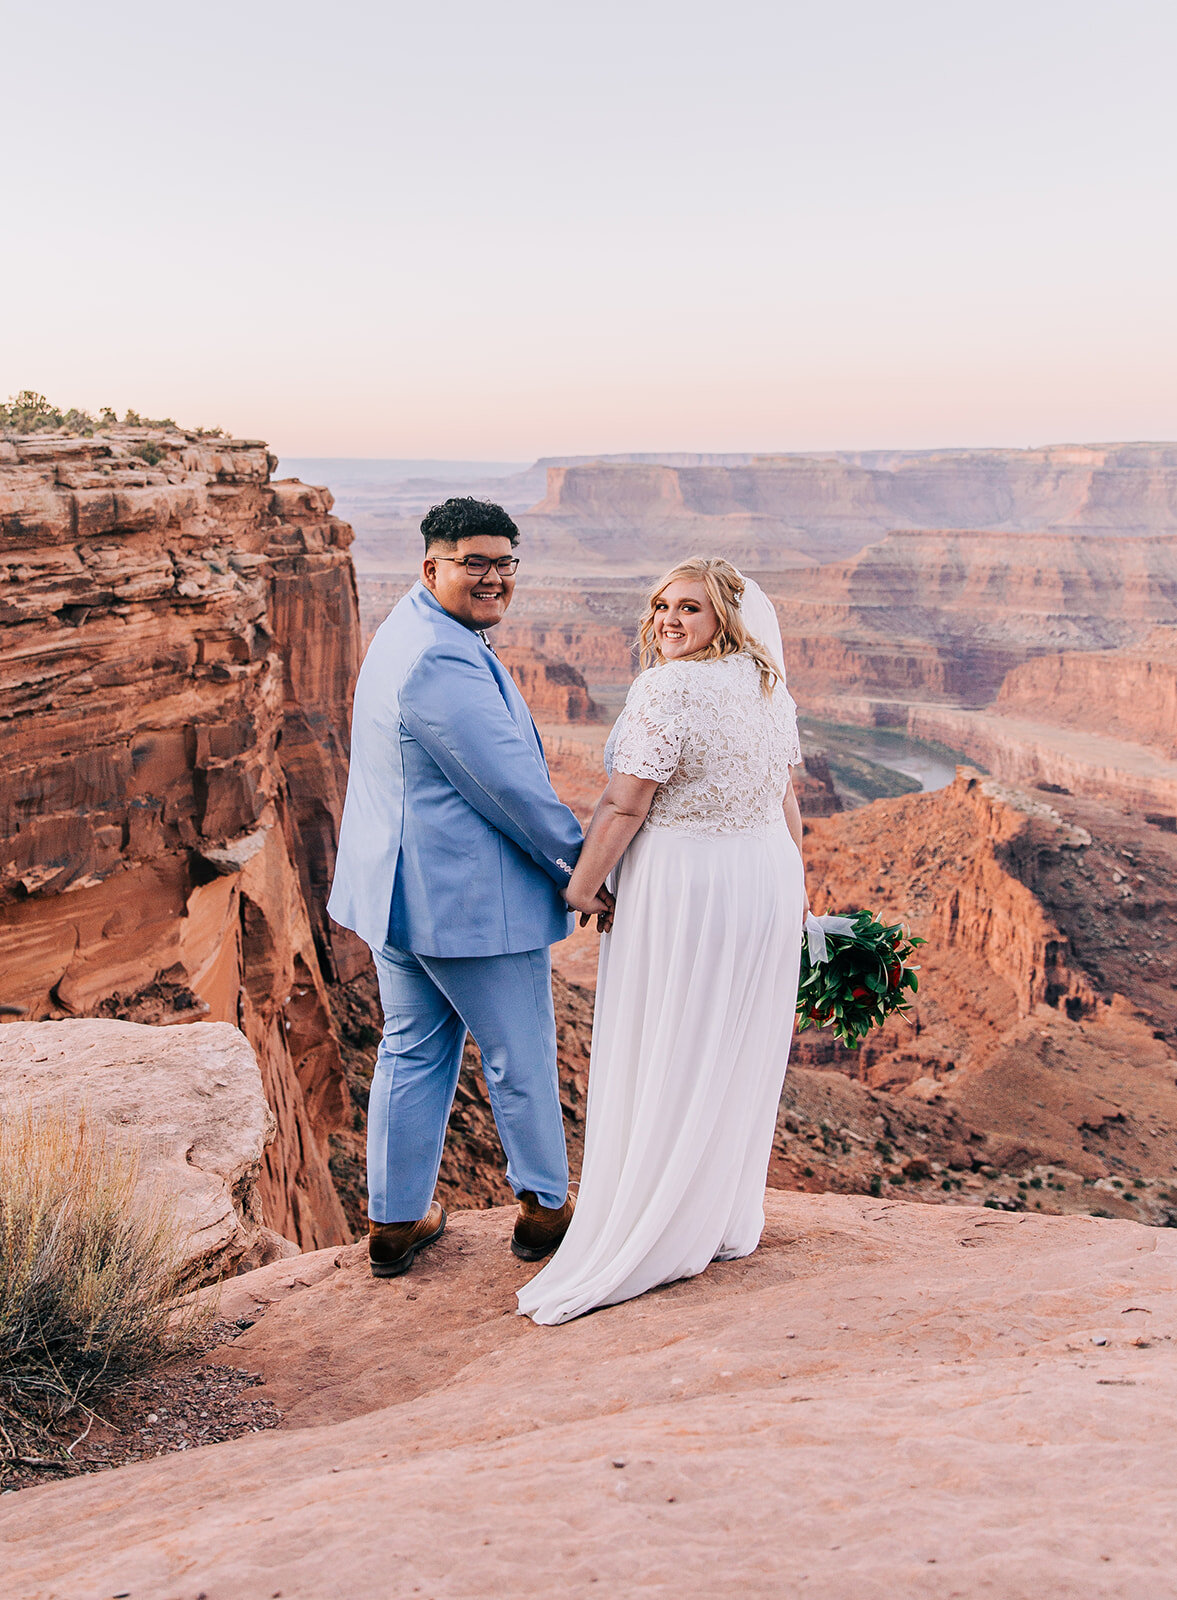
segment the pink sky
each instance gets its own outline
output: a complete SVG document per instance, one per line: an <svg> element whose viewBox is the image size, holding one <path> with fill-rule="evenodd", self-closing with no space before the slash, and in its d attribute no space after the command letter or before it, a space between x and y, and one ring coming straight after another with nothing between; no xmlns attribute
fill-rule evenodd
<svg viewBox="0 0 1177 1600"><path fill-rule="evenodd" d="M6 179L0 392L35 386L61 403L136 409L267 437L283 454L524 459L555 453L1040 443L1065 439L1177 438L1176 98L1171 91L1177 9L1158 3L878 4L694 3L499 4L209 4L193 15L130 1L100 12L76 1L6 19L10 125L29 134Z"/></svg>

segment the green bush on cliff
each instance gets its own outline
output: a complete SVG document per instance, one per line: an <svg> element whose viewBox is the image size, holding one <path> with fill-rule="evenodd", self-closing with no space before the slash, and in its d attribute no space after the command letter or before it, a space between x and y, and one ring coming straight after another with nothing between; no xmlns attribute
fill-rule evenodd
<svg viewBox="0 0 1177 1600"><path fill-rule="evenodd" d="M112 1139L82 1113L29 1109L7 1117L0 1131L0 1459L17 1460L34 1446L53 1445L58 1424L102 1393L189 1346L211 1315L204 1303L194 1299L177 1308L187 1286L177 1243L178 1226L170 1199L160 1191L143 1192L136 1152Z"/></svg>
<svg viewBox="0 0 1177 1600"><path fill-rule="evenodd" d="M32 390L23 390L0 405L0 432L22 435L51 431L87 437L119 427L166 429L176 430L178 426L172 418L148 418L129 408L121 420L110 406L101 408L97 420L86 411L76 408L62 409L49 402L46 397ZM191 431L202 437L223 437L223 429L200 427ZM133 453L142 454L144 448L159 449L150 444ZM155 459L162 459L162 452Z"/></svg>
<svg viewBox="0 0 1177 1600"><path fill-rule="evenodd" d="M0 427L9 432L27 434L43 431L61 431L90 436L98 426L94 418L84 411L74 408L64 411L53 405L42 395L30 390L23 390L0 407Z"/></svg>

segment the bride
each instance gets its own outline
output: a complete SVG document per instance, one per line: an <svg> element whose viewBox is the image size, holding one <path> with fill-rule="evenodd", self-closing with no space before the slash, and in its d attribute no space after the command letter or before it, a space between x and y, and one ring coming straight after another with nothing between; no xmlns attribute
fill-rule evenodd
<svg viewBox="0 0 1177 1600"><path fill-rule="evenodd" d="M764 593L723 559L691 558L666 573L651 595L640 631L643 666L605 749L608 780L565 895L571 908L608 917L601 886L616 868L613 925L602 940L589 1081L584 1165L576 1212L557 1254L518 1294L519 1310L540 1324L557 1324L755 1250L764 1224L763 1194L795 1010L805 896L800 814L788 770L800 761L795 708L785 686L779 624Z"/></svg>

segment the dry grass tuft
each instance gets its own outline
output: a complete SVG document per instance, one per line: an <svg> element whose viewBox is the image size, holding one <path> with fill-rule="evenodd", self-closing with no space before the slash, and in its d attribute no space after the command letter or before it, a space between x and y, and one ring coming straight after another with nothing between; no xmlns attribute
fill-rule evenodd
<svg viewBox="0 0 1177 1600"><path fill-rule="evenodd" d="M0 1126L0 1434L5 1460L31 1463L30 1457L50 1446L59 1456L65 1449L56 1436L64 1419L108 1389L189 1348L211 1316L211 1303L195 1296L176 1312L177 1303L187 1289L173 1205L162 1191L147 1194L139 1184L138 1153L114 1140L82 1111L28 1107Z"/></svg>

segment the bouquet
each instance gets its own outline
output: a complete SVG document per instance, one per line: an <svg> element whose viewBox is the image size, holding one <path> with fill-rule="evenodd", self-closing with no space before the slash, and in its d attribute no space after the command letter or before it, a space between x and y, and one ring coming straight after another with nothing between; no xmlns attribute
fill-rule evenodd
<svg viewBox="0 0 1177 1600"><path fill-rule="evenodd" d="M871 1028L884 1022L892 1013L907 1016L911 997L918 990L918 968L910 964L910 958L925 940L910 934L902 924L888 925L865 909L850 916L810 916L806 919L797 1007L799 1033L811 1026L832 1027L836 1038L854 1050Z"/></svg>

